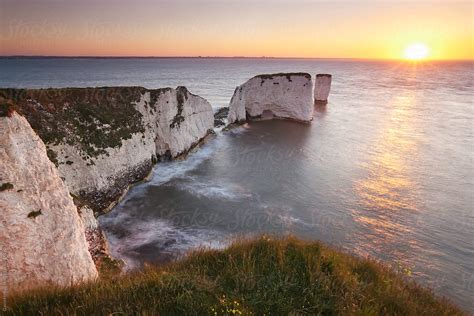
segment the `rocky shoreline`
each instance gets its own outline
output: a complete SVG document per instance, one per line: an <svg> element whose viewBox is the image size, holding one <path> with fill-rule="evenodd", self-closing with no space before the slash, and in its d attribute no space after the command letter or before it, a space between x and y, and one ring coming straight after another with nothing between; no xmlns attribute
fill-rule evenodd
<svg viewBox="0 0 474 316"><path fill-rule="evenodd" d="M2 135L2 149L6 163L18 164L23 170L13 167L0 174L0 204L7 212L2 212L2 234L0 240L6 248L8 268L28 276L28 286L45 283L62 284L71 280L79 281L96 277L104 264L120 268L120 263L110 258L106 238L95 217L114 207L133 184L146 179L157 162L173 159L183 159L190 151L212 138L216 130L258 119L288 119L308 123L313 117L313 95L311 75L304 73L279 74L258 75L237 87L228 107L218 109L215 113L207 100L190 92L184 87L156 89L137 87L64 88L58 89L0 89L0 128L5 131ZM18 183L27 183L28 164L40 171L29 177L41 179L48 187L43 187L33 182L27 200L22 189L17 189ZM35 139L34 150L37 154L31 157L24 152L31 144L24 138L16 141L19 131ZM59 231L70 231L62 237L67 246L54 241L49 245L43 242ZM63 257L71 251L82 254L79 259L56 262L55 257ZM24 288L24 278L14 274L10 281L12 287ZM35 247L33 263L27 261L31 246ZM65 213L75 225L63 221L59 214ZM53 170L48 179L41 170L46 167ZM66 212L48 205L68 205ZM44 260L53 260L53 264L43 265ZM45 201L45 191L51 195ZM76 235L74 243L69 238ZM54 254L48 249L53 246Z"/></svg>

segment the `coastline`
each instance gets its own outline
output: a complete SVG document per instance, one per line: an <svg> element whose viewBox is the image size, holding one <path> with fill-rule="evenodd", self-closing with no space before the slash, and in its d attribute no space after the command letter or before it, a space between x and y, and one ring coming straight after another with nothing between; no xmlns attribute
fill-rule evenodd
<svg viewBox="0 0 474 316"><path fill-rule="evenodd" d="M126 189L120 197L120 200L124 199L123 198L130 189L135 185L143 181L147 181L146 179L150 177L151 174L152 168L157 165L152 165L149 172L140 180L137 182L132 183L134 184L129 184ZM193 149L188 150L185 154L181 154L176 157L174 158L178 160L182 159L186 159L185 158L189 153L193 151L195 147L193 147ZM232 128L232 125L228 126L223 129L226 130ZM335 108L333 108L329 111L333 112ZM112 207L116 205L117 205L118 201L116 202ZM274 119L279 119L278 117L274 117ZM111 208L107 209L110 210L110 209Z"/></svg>

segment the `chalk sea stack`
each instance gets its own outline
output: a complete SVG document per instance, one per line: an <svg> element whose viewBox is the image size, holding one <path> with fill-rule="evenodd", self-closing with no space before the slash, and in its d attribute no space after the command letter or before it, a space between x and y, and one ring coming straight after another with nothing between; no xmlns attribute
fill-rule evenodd
<svg viewBox="0 0 474 316"><path fill-rule="evenodd" d="M278 118L281 119L289 119L304 122L310 122L313 117L313 110L312 81L310 73L280 73L276 74L264 74L255 76L236 88L229 105L228 123L241 123L248 119L253 120L258 119L262 120Z"/></svg>
<svg viewBox="0 0 474 316"><path fill-rule="evenodd" d="M2 263L0 269L1 274L7 276L5 286L14 291L22 290L48 284L65 286L96 278L98 274L88 248L83 225L73 201L55 166L48 157L45 145L31 127L25 118L19 115L13 109L0 114L0 159L2 166L0 173L0 251Z"/></svg>
<svg viewBox="0 0 474 316"><path fill-rule="evenodd" d="M315 83L314 96L314 100L315 104L319 104L323 105L327 104L328 97L330 92L332 77L332 75L328 74L317 74L316 76Z"/></svg>

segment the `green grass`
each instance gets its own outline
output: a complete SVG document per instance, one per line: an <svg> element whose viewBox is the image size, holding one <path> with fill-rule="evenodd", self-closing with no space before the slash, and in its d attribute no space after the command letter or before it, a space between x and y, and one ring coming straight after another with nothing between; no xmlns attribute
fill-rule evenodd
<svg viewBox="0 0 474 316"><path fill-rule="evenodd" d="M265 236L255 239L237 241L225 250L197 250L180 261L161 267L150 267L141 272L106 278L93 282L66 288L45 288L9 297L9 314L19 315L34 314L84 315L99 314L129 315L133 314L152 315L340 315L462 315L461 311L445 300L437 298L429 291L392 272L386 267L372 261L359 259L342 253L317 242L309 242L290 237L275 240Z"/></svg>

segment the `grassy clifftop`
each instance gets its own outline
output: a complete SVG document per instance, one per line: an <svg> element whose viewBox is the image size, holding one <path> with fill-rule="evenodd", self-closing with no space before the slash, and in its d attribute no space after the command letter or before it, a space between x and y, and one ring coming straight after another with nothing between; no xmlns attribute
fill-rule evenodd
<svg viewBox="0 0 474 316"><path fill-rule="evenodd" d="M9 298L10 309L7 313L20 315L32 313L46 315L54 314L71 315L109 314L180 315L289 315L339 314L348 315L459 315L463 313L448 302L433 296L431 292L403 279L377 263L352 257L334 250L317 242L306 242L295 238L273 239L262 237L257 239L236 242L225 250L203 250L194 252L182 260L162 268L149 268L142 272L118 277L108 277L94 282L67 288L45 288Z"/></svg>

